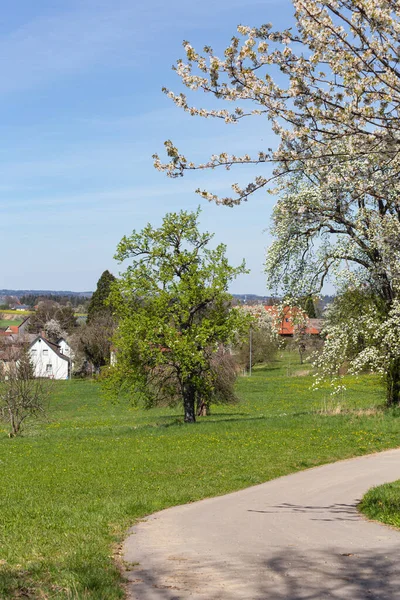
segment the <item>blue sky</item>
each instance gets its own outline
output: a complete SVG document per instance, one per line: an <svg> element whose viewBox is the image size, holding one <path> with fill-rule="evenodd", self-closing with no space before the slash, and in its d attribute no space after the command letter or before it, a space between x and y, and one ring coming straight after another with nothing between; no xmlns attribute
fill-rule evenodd
<svg viewBox="0 0 400 600"><path fill-rule="evenodd" d="M197 2L155 0L147 3L130 0L39 0L21 0L4 5L0 25L0 192L2 263L0 288L92 290L104 268L117 273L120 268L112 258L119 240L134 229L141 229L148 221L157 226L166 212L202 206L201 226L215 233L215 241L227 243L230 260L236 264L244 257L252 273L236 281L231 292L267 294L263 272L265 249L270 240L264 229L268 227L273 199L263 193L242 206L234 208L217 207L202 200L193 191L198 187L229 194L229 183L243 183L259 172L252 170L195 172L179 180L172 180L153 169L151 155L163 151L163 141L170 138L191 158L201 161L213 153L226 150L239 153L260 150L274 143L266 122L257 119L235 126L190 117L174 106L160 90L163 85L179 91L179 81L170 66L183 54L181 43L185 38L198 47L208 44L219 50L228 43L238 23L257 25L270 21L282 28L293 17L290 0L239 1L235 0L204 0ZM208 100L200 94L195 104L200 105Z"/></svg>

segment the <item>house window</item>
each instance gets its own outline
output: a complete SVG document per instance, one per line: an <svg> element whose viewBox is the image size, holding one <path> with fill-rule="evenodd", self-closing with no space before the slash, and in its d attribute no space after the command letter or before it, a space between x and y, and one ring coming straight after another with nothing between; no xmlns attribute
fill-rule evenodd
<svg viewBox="0 0 400 600"><path fill-rule="evenodd" d="M43 355L48 355L48 349L43 349Z"/></svg>
<svg viewBox="0 0 400 600"><path fill-rule="evenodd" d="M51 365L50 363L46 365L46 371L47 373L51 373L52 371L52 363Z"/></svg>
<svg viewBox="0 0 400 600"><path fill-rule="evenodd" d="M32 349L31 352L32 355L36 355L37 350L36 349Z"/></svg>

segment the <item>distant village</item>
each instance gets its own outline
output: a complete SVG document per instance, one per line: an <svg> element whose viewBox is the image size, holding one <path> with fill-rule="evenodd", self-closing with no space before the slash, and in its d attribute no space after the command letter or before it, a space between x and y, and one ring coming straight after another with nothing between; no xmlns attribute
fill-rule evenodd
<svg viewBox="0 0 400 600"><path fill-rule="evenodd" d="M34 377L44 377L58 379L69 379L72 373L74 355L70 346L66 339L61 337L55 343L46 338L44 332L37 334L29 332L30 317L26 317L20 324L0 328L0 361L6 366L17 361L21 354L21 349L26 348L29 354L33 370Z"/></svg>
<svg viewBox="0 0 400 600"><path fill-rule="evenodd" d="M28 352L34 377L43 377L55 379L69 379L72 375L74 367L74 353L68 340L70 329L65 330L65 322L61 325L53 319L58 309L63 321L68 316L75 326L86 321L85 314L91 293L77 294L71 292L59 293L51 291L36 292L28 291L2 290L0 297L0 362L6 370L18 361L23 351ZM39 306L46 310L42 323L34 317ZM51 325L54 320L53 329L45 330L45 326Z"/></svg>
<svg viewBox="0 0 400 600"><path fill-rule="evenodd" d="M98 370L98 365L92 361L90 351L86 358L76 357L76 335L71 335L78 327L86 324L86 314L92 293L56 292L52 291L42 292L4 290L0 298L0 362L6 370L12 364L16 364L23 351L27 352L31 363L34 377L65 380L82 371L81 362L85 364L84 372L88 374ZM233 297L233 305L262 307L276 323L278 336L282 338L296 338L296 309L287 306L279 316L276 305L279 299L251 294L235 295ZM325 306L332 299L328 296L319 301L316 313L305 318L302 334L312 338L319 338L323 323L322 316ZM103 341L104 356L102 363L115 362L115 354L111 344L111 338ZM43 312L45 316L38 318L38 312ZM70 328L65 319L70 319Z"/></svg>

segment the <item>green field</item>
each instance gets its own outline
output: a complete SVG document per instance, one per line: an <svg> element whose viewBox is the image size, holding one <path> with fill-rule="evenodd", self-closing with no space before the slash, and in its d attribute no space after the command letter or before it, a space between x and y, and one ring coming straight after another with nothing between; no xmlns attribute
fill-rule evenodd
<svg viewBox="0 0 400 600"><path fill-rule="evenodd" d="M368 518L380 521L389 525L400 528L400 480L386 484L371 489L363 498L359 506L360 511L364 513Z"/></svg>
<svg viewBox="0 0 400 600"><path fill-rule="evenodd" d="M10 326L19 325L22 321L22 319L18 320L16 319L14 320L0 319L0 328L6 328Z"/></svg>
<svg viewBox="0 0 400 600"><path fill-rule="evenodd" d="M128 527L138 518L171 505L180 504L246 487L304 468L399 445L400 411L382 411L383 393L375 376L364 376L358 381L349 378L350 390L337 401L331 403L326 391L310 392L311 378L294 357L287 357L267 368L255 369L252 377L241 377L238 383L238 392L242 400L239 405L215 407L211 416L203 418L195 425L183 425L180 409L155 409L147 411L111 404L100 394L98 384L90 381L58 382L50 413L51 422L32 426L22 438L8 439L4 429L0 436L0 598L17 598L113 600L122 597L121 576L112 556Z"/></svg>
<svg viewBox="0 0 400 600"><path fill-rule="evenodd" d="M15 311L11 311L3 310L4 311L0 311L0 328L5 328L9 326L15 325L19 325L26 317L22 315ZM6 314L9 318L5 318Z"/></svg>

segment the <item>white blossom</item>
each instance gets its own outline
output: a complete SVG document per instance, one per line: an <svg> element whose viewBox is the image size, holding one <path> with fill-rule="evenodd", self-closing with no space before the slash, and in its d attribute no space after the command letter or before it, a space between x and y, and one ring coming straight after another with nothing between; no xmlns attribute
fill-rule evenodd
<svg viewBox="0 0 400 600"><path fill-rule="evenodd" d="M399 41L400 29L400 3L395 0L293 0L297 27L274 32L270 23L256 27L241 25L222 55L218 57L208 45L201 54L188 42L184 42L185 59L178 60L175 69L183 85L191 92L200 90L221 103L221 108L193 106L185 94L163 89L175 104L193 116L221 119L230 125L251 116L269 120L278 140L277 148L262 148L254 157L245 152L238 156L232 155L227 151L198 164L188 161L169 140L165 143L169 161L164 163L154 154L154 165L172 177L182 176L186 170L199 169L229 168L242 164L275 163L275 169L271 177L260 174L259 180L241 188L233 187L234 195L220 198L212 192L197 190L205 199L229 205L238 204L259 189L270 186L282 175L295 172L311 177L317 172L328 172L340 161L350 166L345 180L361 193L368 183L353 177L354 161L361 159L368 163L369 169L384 174L389 164L392 172L385 179L398 189L400 130L399 119L400 97ZM280 73L279 79L274 76L278 69Z"/></svg>

